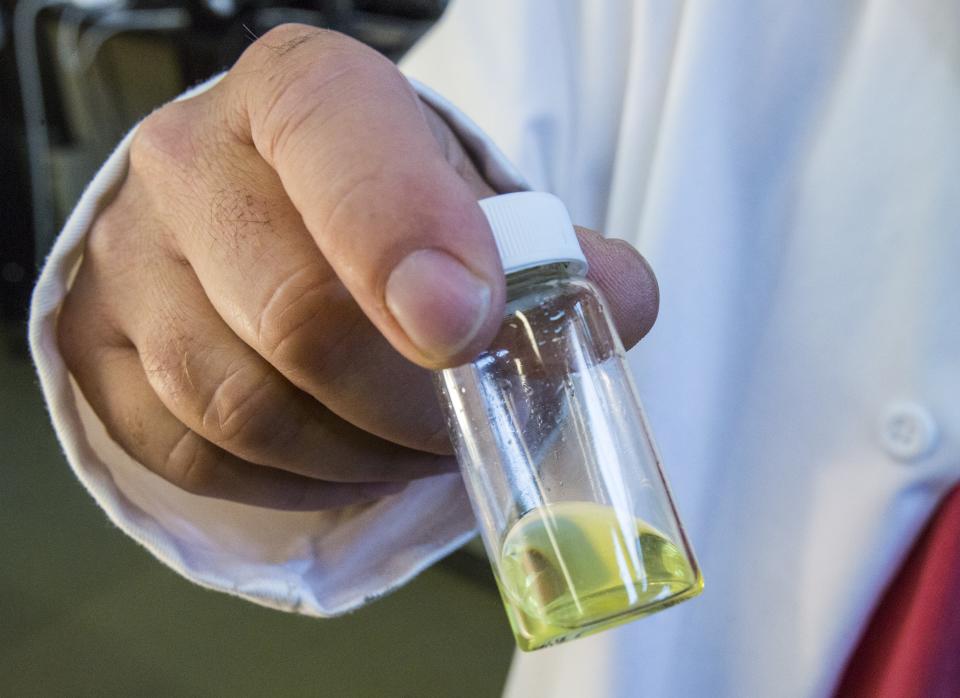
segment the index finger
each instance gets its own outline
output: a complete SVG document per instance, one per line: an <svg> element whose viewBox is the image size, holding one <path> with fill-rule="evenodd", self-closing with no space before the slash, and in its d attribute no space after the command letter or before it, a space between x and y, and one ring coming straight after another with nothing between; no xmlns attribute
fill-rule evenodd
<svg viewBox="0 0 960 698"><path fill-rule="evenodd" d="M325 258L368 317L398 351L412 361L431 368L460 364L472 358L491 340L499 324L505 296L504 275L490 229L470 189L446 161L431 132L415 93L393 65L374 51L342 35L296 25L286 25L268 33L245 53L218 91L233 131L249 141L277 172L286 191Z"/></svg>

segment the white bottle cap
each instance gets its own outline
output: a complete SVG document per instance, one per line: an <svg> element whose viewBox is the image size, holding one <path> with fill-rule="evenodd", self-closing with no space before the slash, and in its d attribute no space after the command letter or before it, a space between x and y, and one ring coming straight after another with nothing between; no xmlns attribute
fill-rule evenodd
<svg viewBox="0 0 960 698"><path fill-rule="evenodd" d="M561 200L551 194L538 192L519 192L482 199L479 203L491 227L501 258L505 274L548 264L565 264L572 273L584 275L587 269L587 262L581 248L568 212Z"/></svg>

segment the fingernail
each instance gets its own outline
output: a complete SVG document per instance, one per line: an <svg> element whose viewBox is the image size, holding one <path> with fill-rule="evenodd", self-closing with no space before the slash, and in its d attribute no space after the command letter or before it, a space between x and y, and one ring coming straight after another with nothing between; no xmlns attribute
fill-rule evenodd
<svg viewBox="0 0 960 698"><path fill-rule="evenodd" d="M486 320L491 300L491 287L451 255L439 250L425 249L411 253L398 264L390 275L385 290L387 307L409 338L426 357L441 360L456 355L472 341Z"/></svg>

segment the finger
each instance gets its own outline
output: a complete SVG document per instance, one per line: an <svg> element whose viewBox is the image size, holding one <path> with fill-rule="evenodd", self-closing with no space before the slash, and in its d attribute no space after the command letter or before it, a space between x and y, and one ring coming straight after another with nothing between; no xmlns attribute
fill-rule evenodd
<svg viewBox="0 0 960 698"><path fill-rule="evenodd" d="M245 164L212 178L214 182L232 179L233 189L208 186L215 214L199 222L209 227L202 231L179 226L177 238L214 306L231 328L293 383L348 422L391 442L432 453L449 454L450 446L428 372L402 358L361 311L317 249L292 207L285 204L277 177L260 158L234 156L214 159ZM608 296L625 343L632 345L649 327L656 314L656 281L642 258L625 243L605 240L594 232L581 229L581 238L594 278Z"/></svg>
<svg viewBox="0 0 960 698"><path fill-rule="evenodd" d="M576 230L581 246L588 260L589 269L588 277L600 287L611 309L614 321L625 347L629 349L650 331L657 317L659 305L659 287L652 268L634 247L623 240L603 238L598 232L577 226Z"/></svg>
<svg viewBox="0 0 960 698"><path fill-rule="evenodd" d="M148 384L136 350L109 349L94 366L75 366L73 370L94 410L100 417L112 438L133 458L176 486L195 494L285 510L323 510L368 501L399 491L404 483L342 483L326 482L247 462L219 448L185 426L169 412Z"/></svg>
<svg viewBox="0 0 960 698"><path fill-rule="evenodd" d="M402 480L432 475L450 468L448 459L408 449L376 437L344 421L288 382L268 363L233 334L209 304L190 268L160 258L154 262L148 296L129 299L138 307L152 309L150 313L126 312L121 328L137 348L151 387L170 412L192 431L243 460L325 480L355 482Z"/></svg>
<svg viewBox="0 0 960 698"><path fill-rule="evenodd" d="M210 98L219 100L233 130L251 143L278 174L285 189L323 255L371 321L404 356L427 367L454 365L470 359L493 337L499 324L505 295L502 269L489 227L469 187L445 160L411 86L388 60L358 43L337 34L289 25L269 33L248 50Z"/></svg>
<svg viewBox="0 0 960 698"><path fill-rule="evenodd" d="M175 247L194 271L209 302L232 331L291 383L346 421L381 438L412 448L447 454L451 451L428 371L403 358L370 321L326 261L287 197L276 174L251 146L217 141L205 144L209 154L203 176L192 179L195 200L211 203L187 207L202 215L184 216L168 227ZM135 178L126 185L136 199L147 195L136 191L140 184Z"/></svg>
<svg viewBox="0 0 960 698"><path fill-rule="evenodd" d="M187 428L168 411L149 385L135 349L131 345L122 346L116 336L108 338L105 329L91 321L89 312L70 310L81 305L72 292L61 315L59 326L60 344L69 368L84 395L114 441L135 460L176 486L195 494L266 507L290 510L322 510L370 501L400 491L404 483L337 483L325 482L249 463L217 447Z"/></svg>

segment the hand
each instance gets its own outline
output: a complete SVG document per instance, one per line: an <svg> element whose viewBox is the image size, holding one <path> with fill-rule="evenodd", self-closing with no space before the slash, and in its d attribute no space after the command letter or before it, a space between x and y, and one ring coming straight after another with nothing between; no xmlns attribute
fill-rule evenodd
<svg viewBox="0 0 960 698"><path fill-rule="evenodd" d="M493 194L443 120L419 99L392 63L342 35L289 24L273 30L250 47L220 83L202 95L165 106L144 121L133 140L127 177L90 232L83 260L59 318L59 343L70 371L113 439L140 463L177 486L193 493L278 509L319 510L367 501L400 490L408 480L455 468L428 370L467 362L491 340L501 321L505 292L503 274L491 233L475 200ZM580 231L593 276L607 294L624 341L632 345L652 326L657 306L657 285L644 260L628 246Z"/></svg>

